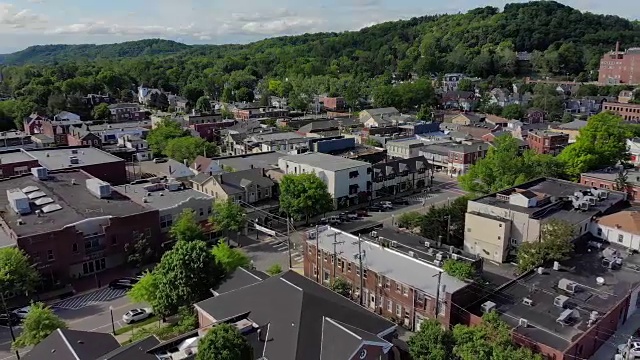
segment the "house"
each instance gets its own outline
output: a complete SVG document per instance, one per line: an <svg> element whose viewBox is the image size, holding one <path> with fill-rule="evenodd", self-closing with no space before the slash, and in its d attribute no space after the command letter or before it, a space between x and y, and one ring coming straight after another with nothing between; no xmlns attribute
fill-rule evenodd
<svg viewBox="0 0 640 360"><path fill-rule="evenodd" d="M223 173L224 171L221 164L217 161L213 160L214 159L203 157L205 156L198 155L190 167L196 174L203 173L211 175L217 175Z"/></svg>
<svg viewBox="0 0 640 360"><path fill-rule="evenodd" d="M251 152L255 153L258 152L279 151L287 153L302 153L309 150L309 139L294 132L273 132L275 133L255 134L251 135L244 140L245 148L247 153Z"/></svg>
<svg viewBox="0 0 640 360"><path fill-rule="evenodd" d="M111 121L116 122L139 121L146 119L146 114L138 104L130 103L119 103L115 104L109 105L109 109L111 113Z"/></svg>
<svg viewBox="0 0 640 360"><path fill-rule="evenodd" d="M61 112L54 116L54 120L57 121L80 121L81 119L79 115L70 112L64 111Z"/></svg>
<svg viewBox="0 0 640 360"><path fill-rule="evenodd" d="M336 111L343 110L345 109L346 103L345 99L342 97L322 97L321 96L320 101L323 105L325 109L332 111Z"/></svg>
<svg viewBox="0 0 640 360"><path fill-rule="evenodd" d="M545 223L551 219L564 220L574 227L576 238L589 232L593 216L605 215L616 210L625 203L626 194L609 190L601 191L587 185L549 178L541 178L520 185L475 199L468 201L465 226L464 250L469 253L476 254L489 260L501 263L507 261L522 243L539 241L541 231Z"/></svg>
<svg viewBox="0 0 640 360"><path fill-rule="evenodd" d="M144 86L139 86L138 89L137 97L138 103L142 104L143 105L148 105L151 99L151 95L154 94L161 94L162 92L161 90L153 88L148 88Z"/></svg>
<svg viewBox="0 0 640 360"><path fill-rule="evenodd" d="M589 116L594 115L600 112L602 108L602 103L606 100L598 98L581 98L579 99L569 99L564 101L564 112L571 114L577 114Z"/></svg>
<svg viewBox="0 0 640 360"><path fill-rule="evenodd" d="M384 162L372 165L372 199L398 194L410 190L415 190L424 188L431 185L432 181L433 168L424 156L419 156L411 158Z"/></svg>
<svg viewBox="0 0 640 360"><path fill-rule="evenodd" d="M448 91L441 95L441 99L440 101L442 105L445 109L458 109L464 111L472 111L476 108L478 100L476 94L473 92L467 91L463 91L451 90L453 91Z"/></svg>
<svg viewBox="0 0 640 360"><path fill-rule="evenodd" d="M545 120L545 113L543 110L535 108L531 108L529 109L528 109L524 119L526 123L530 124L534 124L543 123Z"/></svg>
<svg viewBox="0 0 640 360"><path fill-rule="evenodd" d="M541 130L549 130L549 124L545 123L524 123L521 121L515 120L511 120L507 125L506 130L511 132L515 138L527 141L526 140L530 132Z"/></svg>
<svg viewBox="0 0 640 360"><path fill-rule="evenodd" d="M625 169L619 166L615 166L598 170L596 170L581 174L580 183L596 188L608 190L616 190L626 192L628 200L635 202L640 200L638 196L640 193L640 169L637 168ZM621 188L620 180L623 179L626 184L626 188Z"/></svg>
<svg viewBox="0 0 640 360"><path fill-rule="evenodd" d="M485 121L486 117L484 114L462 113L451 119L451 123L457 125L470 126L474 126L479 124Z"/></svg>
<svg viewBox="0 0 640 360"><path fill-rule="evenodd" d="M546 154L557 155L569 144L569 135L562 133L545 130L536 130L529 132L526 140L529 148L539 154Z"/></svg>
<svg viewBox="0 0 640 360"><path fill-rule="evenodd" d="M400 112L396 108L392 107L386 108L380 108L370 109L364 110L359 113L359 118L361 123L365 123L369 120L374 117L389 116L399 116Z"/></svg>
<svg viewBox="0 0 640 360"><path fill-rule="evenodd" d="M467 283L442 272L436 265L394 249L390 240L376 237L374 242L329 226L320 226L315 229L306 232L304 246L304 276L328 287L335 278L342 278L349 284L352 290L351 297L366 309L396 321L412 331L418 331L422 323L428 319L437 319L445 328L454 324L457 310L452 304L467 304Z"/></svg>
<svg viewBox="0 0 640 360"><path fill-rule="evenodd" d="M118 146L133 150L135 151L135 160L139 162L153 159L153 155L151 150L148 145L147 141L143 139L138 136L132 135L125 135L118 138Z"/></svg>
<svg viewBox="0 0 640 360"><path fill-rule="evenodd" d="M394 140L388 141L384 145L387 152L388 157L394 159L405 159L412 158L418 156L420 149L424 147L427 143L426 141L412 137L411 138Z"/></svg>
<svg viewBox="0 0 640 360"><path fill-rule="evenodd" d="M289 110L270 107L263 107L250 105L246 106L244 105L240 105L233 109L234 119L241 121L247 121L251 119L270 118L274 118L285 117L289 115Z"/></svg>
<svg viewBox="0 0 640 360"><path fill-rule="evenodd" d="M89 146L93 146L98 148L102 148L102 142L100 137L93 133L89 131L84 127L70 127L69 131L67 135L67 144L70 146L82 146L84 145Z"/></svg>
<svg viewBox="0 0 640 360"><path fill-rule="evenodd" d="M173 109L177 112L183 112L187 111L190 106L189 102L187 99L177 95L169 94L171 95L168 95L169 106L174 108Z"/></svg>
<svg viewBox="0 0 640 360"><path fill-rule="evenodd" d="M32 137L24 132L17 130L11 131L4 131L0 132L0 149L10 149L16 147L33 147L32 141Z"/></svg>
<svg viewBox="0 0 640 360"><path fill-rule="evenodd" d="M47 121L49 119L44 116L40 115L36 113L34 113L24 119L23 124L25 133L29 135L40 134L42 133L42 125L43 121Z"/></svg>
<svg viewBox="0 0 640 360"><path fill-rule="evenodd" d="M264 170L260 168L252 168L254 169L243 170L227 173L222 173L215 175L208 173L198 173L191 181L194 189L203 193L211 196L216 200L230 200L239 201L243 203L252 204L265 200L271 199L274 193L274 182L264 175Z"/></svg>
<svg viewBox="0 0 640 360"><path fill-rule="evenodd" d="M81 127L85 124L82 121L74 119L64 119L62 118L58 120L43 119L39 124L39 128L36 133L41 133L46 135L52 138L57 146L68 146L68 135L73 127Z"/></svg>
<svg viewBox="0 0 640 360"><path fill-rule="evenodd" d="M158 177L165 177L186 184L190 184L191 180L196 174L193 170L190 169L187 160L180 162L173 159L167 159L167 161L158 163L150 162L145 165L146 170Z"/></svg>
<svg viewBox="0 0 640 360"><path fill-rule="evenodd" d="M448 123L442 123L440 127L445 134L450 137L455 141L470 140L480 140L484 136L490 133L501 130L499 129L501 128L487 123L481 123L476 126L470 126L460 125Z"/></svg>
<svg viewBox="0 0 640 360"><path fill-rule="evenodd" d="M150 121L131 121L129 122L124 122L109 124L94 124L90 125L84 124L83 128L99 136L103 145L108 144L118 144L118 139L124 136L131 136L138 137L144 140L150 131Z"/></svg>
<svg viewBox="0 0 640 360"><path fill-rule="evenodd" d="M459 81L465 78L467 78L465 74L459 73L448 73L443 76L442 81L442 87L444 91L457 91Z"/></svg>
<svg viewBox="0 0 640 360"><path fill-rule="evenodd" d="M517 86L514 85L514 92L509 91L509 89L503 88L495 88L490 91L489 96L489 104L496 104L502 107L509 105L516 104L524 106L528 105L532 98L532 93L519 94L517 91Z"/></svg>
<svg viewBox="0 0 640 360"><path fill-rule="evenodd" d="M600 217L592 224L591 231L593 235L610 243L618 245L633 251L640 252L640 212L633 210L631 211L623 211Z"/></svg>
<svg viewBox="0 0 640 360"><path fill-rule="evenodd" d="M27 254L37 270L49 279L63 283L75 278L90 276L125 264L127 247L140 236L146 236L152 249L160 250L158 211L146 208L116 190L108 183L98 179L81 170L76 169L53 172L41 167L32 169L31 174L0 180L0 201L10 206L0 216L0 246L16 246Z"/></svg>
<svg viewBox="0 0 640 360"><path fill-rule="evenodd" d="M64 329L58 329L47 337L26 354L22 355L22 359L29 360L40 360L44 359L55 360L134 360L157 360L155 353L154 355L146 352L161 343L155 336L149 336L145 338L126 345L121 346L112 334L89 331L84 331Z"/></svg>
<svg viewBox="0 0 640 360"><path fill-rule="evenodd" d="M617 98L617 102L620 103L628 104L630 101L634 99L634 92L636 91L626 90L622 90L619 94Z"/></svg>
<svg viewBox="0 0 640 360"><path fill-rule="evenodd" d="M611 335L624 325L628 327L631 335L636 327L628 323L632 315L636 313L640 278L635 270L639 263L638 255L628 255L624 249L612 244L604 248L577 246L573 258L531 271L505 284L488 296L480 299L470 306L465 306L463 311L469 315L468 325L480 324L482 315L494 310L508 326L512 341L517 345L528 348L548 359L590 359L600 347L614 348L627 341ZM609 359L614 355L594 358ZM618 266L618 261L624 265Z"/></svg>
<svg viewBox="0 0 640 360"><path fill-rule="evenodd" d="M628 103L626 104L620 103L604 102L602 105L602 111L610 111L621 116L625 120L631 122L636 122L640 121L640 104L634 104Z"/></svg>
<svg viewBox="0 0 640 360"><path fill-rule="evenodd" d="M281 157L278 161L279 168L285 174L315 173L327 186L328 191L334 200L334 207L344 207L360 203L369 200L371 188L371 177L372 169L369 163L321 153L304 153L306 154L292 155Z"/></svg>
<svg viewBox="0 0 640 360"><path fill-rule="evenodd" d="M252 153L244 155L237 155L217 157L211 160L216 163L213 164L221 167L225 172L232 172L257 168L261 168L265 170L274 170L279 169L278 164L278 160L285 155L278 152L265 152L263 153Z"/></svg>
<svg viewBox="0 0 640 360"><path fill-rule="evenodd" d="M84 95L83 100L84 102L88 108L92 109L96 106L102 103L111 104L115 102L115 99L108 95L94 94L89 94L85 96Z"/></svg>
<svg viewBox="0 0 640 360"><path fill-rule="evenodd" d="M396 333L396 325L382 317L357 305L346 298L292 271L264 279L256 278L257 282L221 294L195 304L198 314L200 330L188 336L197 337L219 322L232 322L242 333L254 350L252 359L304 360L313 359L327 360L356 359L369 360L388 359L387 354L394 352L394 359L400 359L399 355L391 343ZM176 343L168 345L176 348ZM265 335L269 340L266 344Z"/></svg>
<svg viewBox="0 0 640 360"><path fill-rule="evenodd" d="M495 127L498 127L503 128L508 126L509 120L509 119L499 116L491 114L486 114L482 116L486 117L485 118L485 123L492 125Z"/></svg>
<svg viewBox="0 0 640 360"><path fill-rule="evenodd" d="M491 144L478 140L468 140L457 143L452 142L428 145L419 150L419 154L429 160L432 165L436 168L446 170L448 175L454 177L465 174L473 164L485 157Z"/></svg>

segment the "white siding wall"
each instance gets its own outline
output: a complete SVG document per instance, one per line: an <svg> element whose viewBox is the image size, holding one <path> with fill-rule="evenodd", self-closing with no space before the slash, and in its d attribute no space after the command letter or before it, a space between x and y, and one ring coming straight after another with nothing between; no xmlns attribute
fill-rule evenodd
<svg viewBox="0 0 640 360"><path fill-rule="evenodd" d="M640 235L633 234L613 227L603 226L597 223L593 222L591 225L590 230L593 235L599 238L604 239L608 241L613 244L624 246L631 249L640 251Z"/></svg>

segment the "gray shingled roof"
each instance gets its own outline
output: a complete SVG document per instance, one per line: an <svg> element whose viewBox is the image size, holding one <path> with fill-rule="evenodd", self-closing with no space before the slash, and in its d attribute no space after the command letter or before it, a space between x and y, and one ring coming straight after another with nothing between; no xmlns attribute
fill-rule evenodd
<svg viewBox="0 0 640 360"><path fill-rule="evenodd" d="M22 356L22 359L29 360L94 360L98 358L102 355L119 348L120 344L111 334L94 332L63 329L58 329L33 348L30 352Z"/></svg>

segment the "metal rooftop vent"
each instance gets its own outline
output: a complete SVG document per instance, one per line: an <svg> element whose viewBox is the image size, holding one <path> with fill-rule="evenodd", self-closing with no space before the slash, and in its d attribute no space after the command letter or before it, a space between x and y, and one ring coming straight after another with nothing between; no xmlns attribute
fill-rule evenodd
<svg viewBox="0 0 640 360"><path fill-rule="evenodd" d="M49 204L54 202L54 200L52 198L48 197L43 197L45 198L40 198L34 201L34 204L38 206L41 206Z"/></svg>
<svg viewBox="0 0 640 360"><path fill-rule="evenodd" d="M31 200L32 200L47 196L45 195L47 194L41 191L36 191L28 194L27 197Z"/></svg>
<svg viewBox="0 0 640 360"><path fill-rule="evenodd" d="M39 188L35 186L28 186L22 189L22 191L26 194L40 190L39 189Z"/></svg>
<svg viewBox="0 0 640 360"><path fill-rule="evenodd" d="M58 204L52 204L44 206L41 210L45 213L49 213L57 211L62 209L62 206Z"/></svg>

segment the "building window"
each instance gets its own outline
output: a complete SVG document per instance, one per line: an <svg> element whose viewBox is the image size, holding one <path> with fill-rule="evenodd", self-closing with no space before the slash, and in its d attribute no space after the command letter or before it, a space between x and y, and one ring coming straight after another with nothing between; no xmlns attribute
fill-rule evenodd
<svg viewBox="0 0 640 360"><path fill-rule="evenodd" d="M342 259L338 259L337 261L337 265L341 272L342 270L343 272L344 263Z"/></svg>
<svg viewBox="0 0 640 360"><path fill-rule="evenodd" d="M313 265L313 273L314 277L317 276L317 266L315 265Z"/></svg>
<svg viewBox="0 0 640 360"><path fill-rule="evenodd" d="M55 260L53 250L48 250L47 253L47 257L48 261L52 261Z"/></svg>
<svg viewBox="0 0 640 360"><path fill-rule="evenodd" d="M367 279L367 275L368 273L367 269L363 269L363 279Z"/></svg>
<svg viewBox="0 0 640 360"><path fill-rule="evenodd" d="M405 297L408 297L408 287L404 286L402 288L402 292Z"/></svg>
<svg viewBox="0 0 640 360"><path fill-rule="evenodd" d="M400 293L401 291L401 286L400 284L396 282L396 292Z"/></svg>
<svg viewBox="0 0 640 360"><path fill-rule="evenodd" d="M624 235L623 234L619 234L621 235L618 235L618 242L622 243L624 239Z"/></svg>
<svg viewBox="0 0 640 360"><path fill-rule="evenodd" d="M199 208L199 216L203 216L204 215L204 211L203 208Z"/></svg>
<svg viewBox="0 0 640 360"><path fill-rule="evenodd" d="M74 243L72 246L72 251L73 253L77 253L78 251L78 247L77 243Z"/></svg>
<svg viewBox="0 0 640 360"><path fill-rule="evenodd" d="M391 299L388 299L387 302L387 311L390 312L392 311L393 303Z"/></svg>
<svg viewBox="0 0 640 360"><path fill-rule="evenodd" d="M396 315L398 318L401 317L402 313L402 306L400 304L396 304Z"/></svg>
<svg viewBox="0 0 640 360"><path fill-rule="evenodd" d="M356 275L359 276L360 274L360 268L358 267L356 267Z"/></svg>
<svg viewBox="0 0 640 360"><path fill-rule="evenodd" d="M390 289L390 284L391 282L389 278L386 278L385 283L385 289Z"/></svg>
<svg viewBox="0 0 640 360"><path fill-rule="evenodd" d="M323 278L323 282L328 283L330 282L330 272L328 270L324 270Z"/></svg>
<svg viewBox="0 0 640 360"><path fill-rule="evenodd" d="M352 171L349 173L349 177L350 179L355 178L357 178L359 176L359 172L356 170L357 171Z"/></svg>
<svg viewBox="0 0 640 360"><path fill-rule="evenodd" d="M208 207L207 209L207 213L210 215L212 212L212 207Z"/></svg>
<svg viewBox="0 0 640 360"><path fill-rule="evenodd" d="M350 272L351 272L352 264L349 262L347 265L347 271Z"/></svg>
<svg viewBox="0 0 640 360"><path fill-rule="evenodd" d="M600 236L598 237L602 236L602 230L603 229L599 228L597 230L597 236Z"/></svg>
<svg viewBox="0 0 640 360"><path fill-rule="evenodd" d="M162 229L168 228L172 226L173 221L173 217L172 214L168 214L160 216L160 225Z"/></svg>
<svg viewBox="0 0 640 360"><path fill-rule="evenodd" d="M313 255L312 247L310 246L308 246L308 253L309 255Z"/></svg>
<svg viewBox="0 0 640 360"><path fill-rule="evenodd" d="M112 246L117 244L117 235L113 235L111 238L111 244Z"/></svg>
<svg viewBox="0 0 640 360"><path fill-rule="evenodd" d="M513 238L510 238L510 244L514 246L518 244L518 243L517 239Z"/></svg>

